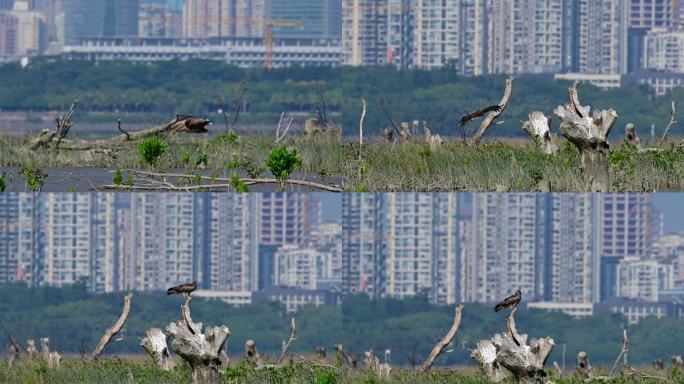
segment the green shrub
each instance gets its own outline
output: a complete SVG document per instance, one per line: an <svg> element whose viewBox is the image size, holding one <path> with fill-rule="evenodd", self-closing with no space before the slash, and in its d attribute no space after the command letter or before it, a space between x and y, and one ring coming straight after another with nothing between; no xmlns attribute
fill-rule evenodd
<svg viewBox="0 0 684 384"><path fill-rule="evenodd" d="M120 170L118 169L117 169L114 174L113 181L115 185L121 185L122 181L122 175Z"/></svg>
<svg viewBox="0 0 684 384"><path fill-rule="evenodd" d="M283 180L288 179L292 172L301 168L302 163L296 149L289 150L285 145L272 150L267 160L267 165L272 174L278 179Z"/></svg>
<svg viewBox="0 0 684 384"><path fill-rule="evenodd" d="M19 170L19 174L25 181L25 185L27 189L33 192L41 192L47 175L48 174L39 168L31 166L30 164L26 164L23 169Z"/></svg>
<svg viewBox="0 0 684 384"><path fill-rule="evenodd" d="M241 180L240 179L236 173L232 173L231 178L231 182L234 187L236 192L239 192L244 193L248 192L248 189L245 183Z"/></svg>
<svg viewBox="0 0 684 384"><path fill-rule="evenodd" d="M163 154L166 150L167 146L160 138L156 137L152 137L142 141L139 145L139 152L142 162L149 165L155 165L158 160Z"/></svg>
<svg viewBox="0 0 684 384"><path fill-rule="evenodd" d="M6 184L4 178L5 174L3 173L1 174L0 175L0 192L5 192L6 190Z"/></svg>

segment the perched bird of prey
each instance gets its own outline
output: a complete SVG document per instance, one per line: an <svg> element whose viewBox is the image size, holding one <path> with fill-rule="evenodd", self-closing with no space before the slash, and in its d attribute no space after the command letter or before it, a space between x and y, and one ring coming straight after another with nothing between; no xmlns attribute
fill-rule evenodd
<svg viewBox="0 0 684 384"><path fill-rule="evenodd" d="M460 123L461 127L465 126L469 122L483 116L488 113L493 111L495 112L499 112L502 110L502 106L498 105L493 105L484 109L472 112L466 115L461 118Z"/></svg>
<svg viewBox="0 0 684 384"><path fill-rule="evenodd" d="M177 121L174 126L174 130L178 132L201 133L209 132L207 126L212 125L211 121L205 119L201 119L190 115L177 115L176 118Z"/></svg>
<svg viewBox="0 0 684 384"><path fill-rule="evenodd" d="M501 302L495 306L495 312L497 312L502 309L507 308L514 308L520 303L522 295L520 289L518 289L514 294L508 297Z"/></svg>
<svg viewBox="0 0 684 384"><path fill-rule="evenodd" d="M193 281L192 283L188 283L182 284L178 286L169 288L167 291L167 295L176 294L185 294L189 295L190 294L197 289L198 285L198 281Z"/></svg>

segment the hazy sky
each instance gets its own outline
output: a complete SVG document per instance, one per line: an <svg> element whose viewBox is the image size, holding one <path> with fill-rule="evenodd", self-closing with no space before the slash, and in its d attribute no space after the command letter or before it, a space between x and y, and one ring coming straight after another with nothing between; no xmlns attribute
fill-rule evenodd
<svg viewBox="0 0 684 384"><path fill-rule="evenodd" d="M653 200L655 207L661 209L664 214L664 229L666 233L671 232L684 231L684 193L655 193L653 196Z"/></svg>

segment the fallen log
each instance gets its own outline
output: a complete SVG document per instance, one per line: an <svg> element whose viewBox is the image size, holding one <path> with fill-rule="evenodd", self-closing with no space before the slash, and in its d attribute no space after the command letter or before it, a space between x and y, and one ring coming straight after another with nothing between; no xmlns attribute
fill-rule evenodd
<svg viewBox="0 0 684 384"><path fill-rule="evenodd" d="M556 152L558 148L553 142L550 132L550 125L553 118L545 116L543 112L533 112L529 114L528 121L523 122L522 127L527 133L542 153L550 155Z"/></svg>
<svg viewBox="0 0 684 384"><path fill-rule="evenodd" d="M130 311L132 293L128 293L124 298L124 304L122 312L119 318L112 327L108 328L105 332L91 356L92 360L97 360L111 340L111 338L117 334L123 327L126 321Z"/></svg>
<svg viewBox="0 0 684 384"><path fill-rule="evenodd" d="M570 101L567 105L557 107L554 112L561 120L560 132L581 151L581 168L585 183L587 192L610 192L610 182L608 161L609 145L607 137L618 116L614 109L596 111L590 118L590 106L581 106L578 98L577 87L579 82L575 82L573 87L569 89Z"/></svg>
<svg viewBox="0 0 684 384"><path fill-rule="evenodd" d="M513 308L511 315L507 317L507 331L495 335L489 340L481 340L471 352L471 357L480 363L489 379L495 382L501 382L510 376L514 377L517 383L528 384L537 384L548 383L544 369L545 363L555 344L552 338L532 339L527 346L527 334L517 334L514 317L517 308Z"/></svg>
<svg viewBox="0 0 684 384"><path fill-rule="evenodd" d="M112 150L126 142L140 140L149 137L158 135L166 132L178 130L185 126L185 122L177 118L166 124L134 132L125 132L120 135L108 139L92 140L80 140L60 139L57 131L43 130L34 138L29 141L28 145L28 149L33 150L37 150L42 147L49 147L53 145L61 150L98 151Z"/></svg>

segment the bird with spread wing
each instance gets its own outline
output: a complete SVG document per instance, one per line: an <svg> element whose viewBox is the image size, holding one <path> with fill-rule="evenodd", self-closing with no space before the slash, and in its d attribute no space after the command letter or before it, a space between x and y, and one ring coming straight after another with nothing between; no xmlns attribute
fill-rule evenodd
<svg viewBox="0 0 684 384"><path fill-rule="evenodd" d="M167 295L178 294L184 294L189 295L198 288L198 281L194 281L191 283L187 283L172 287L167 290Z"/></svg>
<svg viewBox="0 0 684 384"><path fill-rule="evenodd" d="M505 308L510 308L512 309L516 307L521 301L522 296L521 291L519 288L518 290L516 290L514 294L506 298L495 306L495 312L497 312Z"/></svg>
<svg viewBox="0 0 684 384"><path fill-rule="evenodd" d="M503 107L499 105L493 105L480 110L474 111L462 117L460 121L460 126L463 137L465 140L465 126L466 124L491 112L497 112L497 113L501 111Z"/></svg>

